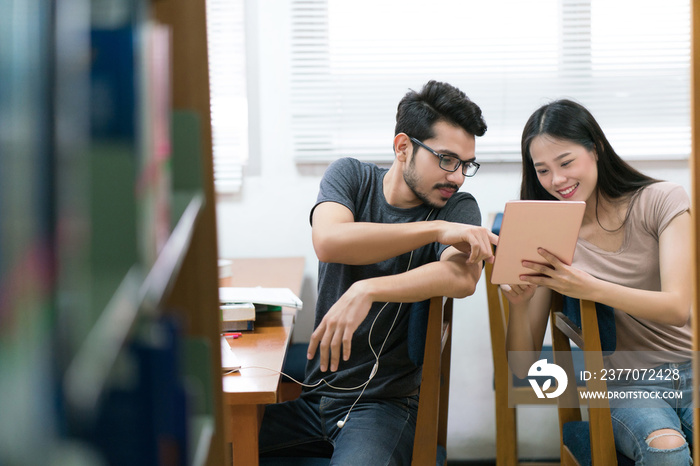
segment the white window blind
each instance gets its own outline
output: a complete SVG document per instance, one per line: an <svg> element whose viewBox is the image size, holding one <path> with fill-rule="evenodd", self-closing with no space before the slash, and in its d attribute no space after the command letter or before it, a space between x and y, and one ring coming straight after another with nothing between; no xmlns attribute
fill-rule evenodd
<svg viewBox="0 0 700 466"><path fill-rule="evenodd" d="M212 128L215 188L218 193L238 192L242 184L243 168L248 158L248 105L247 101L244 8L244 0L207 0L207 26L209 61L210 93Z"/></svg>
<svg viewBox="0 0 700 466"><path fill-rule="evenodd" d="M429 79L446 81L459 87L482 108L489 128L485 136L477 140L477 157L480 162L519 160L521 131L529 115L539 106L557 98L570 98L584 104L594 114L619 154L627 159L686 159L690 153L690 0L651 1L647 0L543 0L524 2L517 0L432 0L429 5L419 0L294 0L292 5L291 118L294 157L298 163L324 163L345 155L376 162L393 161L391 146L397 103L409 88L417 90Z"/></svg>

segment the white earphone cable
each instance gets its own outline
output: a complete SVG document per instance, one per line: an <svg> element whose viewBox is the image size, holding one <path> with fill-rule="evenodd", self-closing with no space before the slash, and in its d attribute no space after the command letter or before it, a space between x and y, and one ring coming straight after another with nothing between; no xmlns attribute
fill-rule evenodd
<svg viewBox="0 0 700 466"><path fill-rule="evenodd" d="M241 367L241 369L262 369L277 373L287 378L300 386L308 388L314 388L323 383L334 390L347 391L362 389L360 393L349 409L344 419L337 422L338 428L342 428L347 420L351 411L360 399L369 383L373 379L377 372L379 367L379 359L383 351L385 345L398 319L403 303L400 303L390 327L377 354L371 342L371 338L375 324L389 302L386 302L378 312L371 325L368 335L368 344L370 349L375 357L375 361L368 379L363 383L354 387L337 387L327 382L325 377L313 384L308 384L298 381L284 372L261 366L250 365ZM410 270L414 251L412 250L410 254L406 273ZM434 210L432 208L425 220L426 222Z"/></svg>

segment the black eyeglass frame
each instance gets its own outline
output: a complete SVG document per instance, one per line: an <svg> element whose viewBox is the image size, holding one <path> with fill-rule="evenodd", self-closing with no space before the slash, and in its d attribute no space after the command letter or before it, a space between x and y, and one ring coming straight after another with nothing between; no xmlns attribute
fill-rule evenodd
<svg viewBox="0 0 700 466"><path fill-rule="evenodd" d="M443 171L454 172L458 170L461 165L462 169L462 174L466 177L473 177L478 171L480 167L480 164L472 160L468 161L464 161L455 156L442 154L439 153L415 138L409 137L411 141L417 144L430 152L439 158L439 166ZM443 161L446 156L452 159L458 160L459 164L452 169L443 167ZM468 172L472 166L473 168L473 173L469 174Z"/></svg>

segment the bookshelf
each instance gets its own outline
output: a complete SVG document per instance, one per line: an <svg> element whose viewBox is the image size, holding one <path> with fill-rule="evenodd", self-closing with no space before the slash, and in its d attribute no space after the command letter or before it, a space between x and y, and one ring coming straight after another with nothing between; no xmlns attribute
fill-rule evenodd
<svg viewBox="0 0 700 466"><path fill-rule="evenodd" d="M133 464L214 465L225 464L224 433L220 369L216 218L213 182L204 0L65 0L61 2L9 0L0 4L0 121L0 322L0 413L17 421L0 425L0 464Z"/></svg>

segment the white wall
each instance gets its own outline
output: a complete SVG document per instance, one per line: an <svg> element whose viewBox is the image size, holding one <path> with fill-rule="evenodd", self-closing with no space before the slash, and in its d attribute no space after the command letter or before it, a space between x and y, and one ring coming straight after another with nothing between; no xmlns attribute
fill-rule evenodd
<svg viewBox="0 0 700 466"><path fill-rule="evenodd" d="M291 160L287 94L288 6L285 0L265 0L263 13L257 1L247 1L247 18L255 23L249 24L248 51L253 57L249 64L251 103L251 159L241 194L219 197L217 206L219 253L221 257L261 257L302 256L306 258L305 280L302 295L305 307L298 319L294 337L296 341L308 341L312 326L317 274L317 261L312 247L309 212L315 201L323 167L299 167ZM495 421L493 386L493 369L485 289L482 282L474 296L455 302L455 308L448 448L451 459L495 458ZM517 198L520 178L519 164L496 164L480 158L482 168L476 177L467 180L462 189L475 195L481 207L484 219L491 212L500 211L507 200ZM558 458L558 440L556 412L553 408L528 408L519 409L519 445L521 457ZM655 177L680 183L690 194L690 175L686 162L635 162L636 167ZM393 128L386 128L390 139Z"/></svg>

